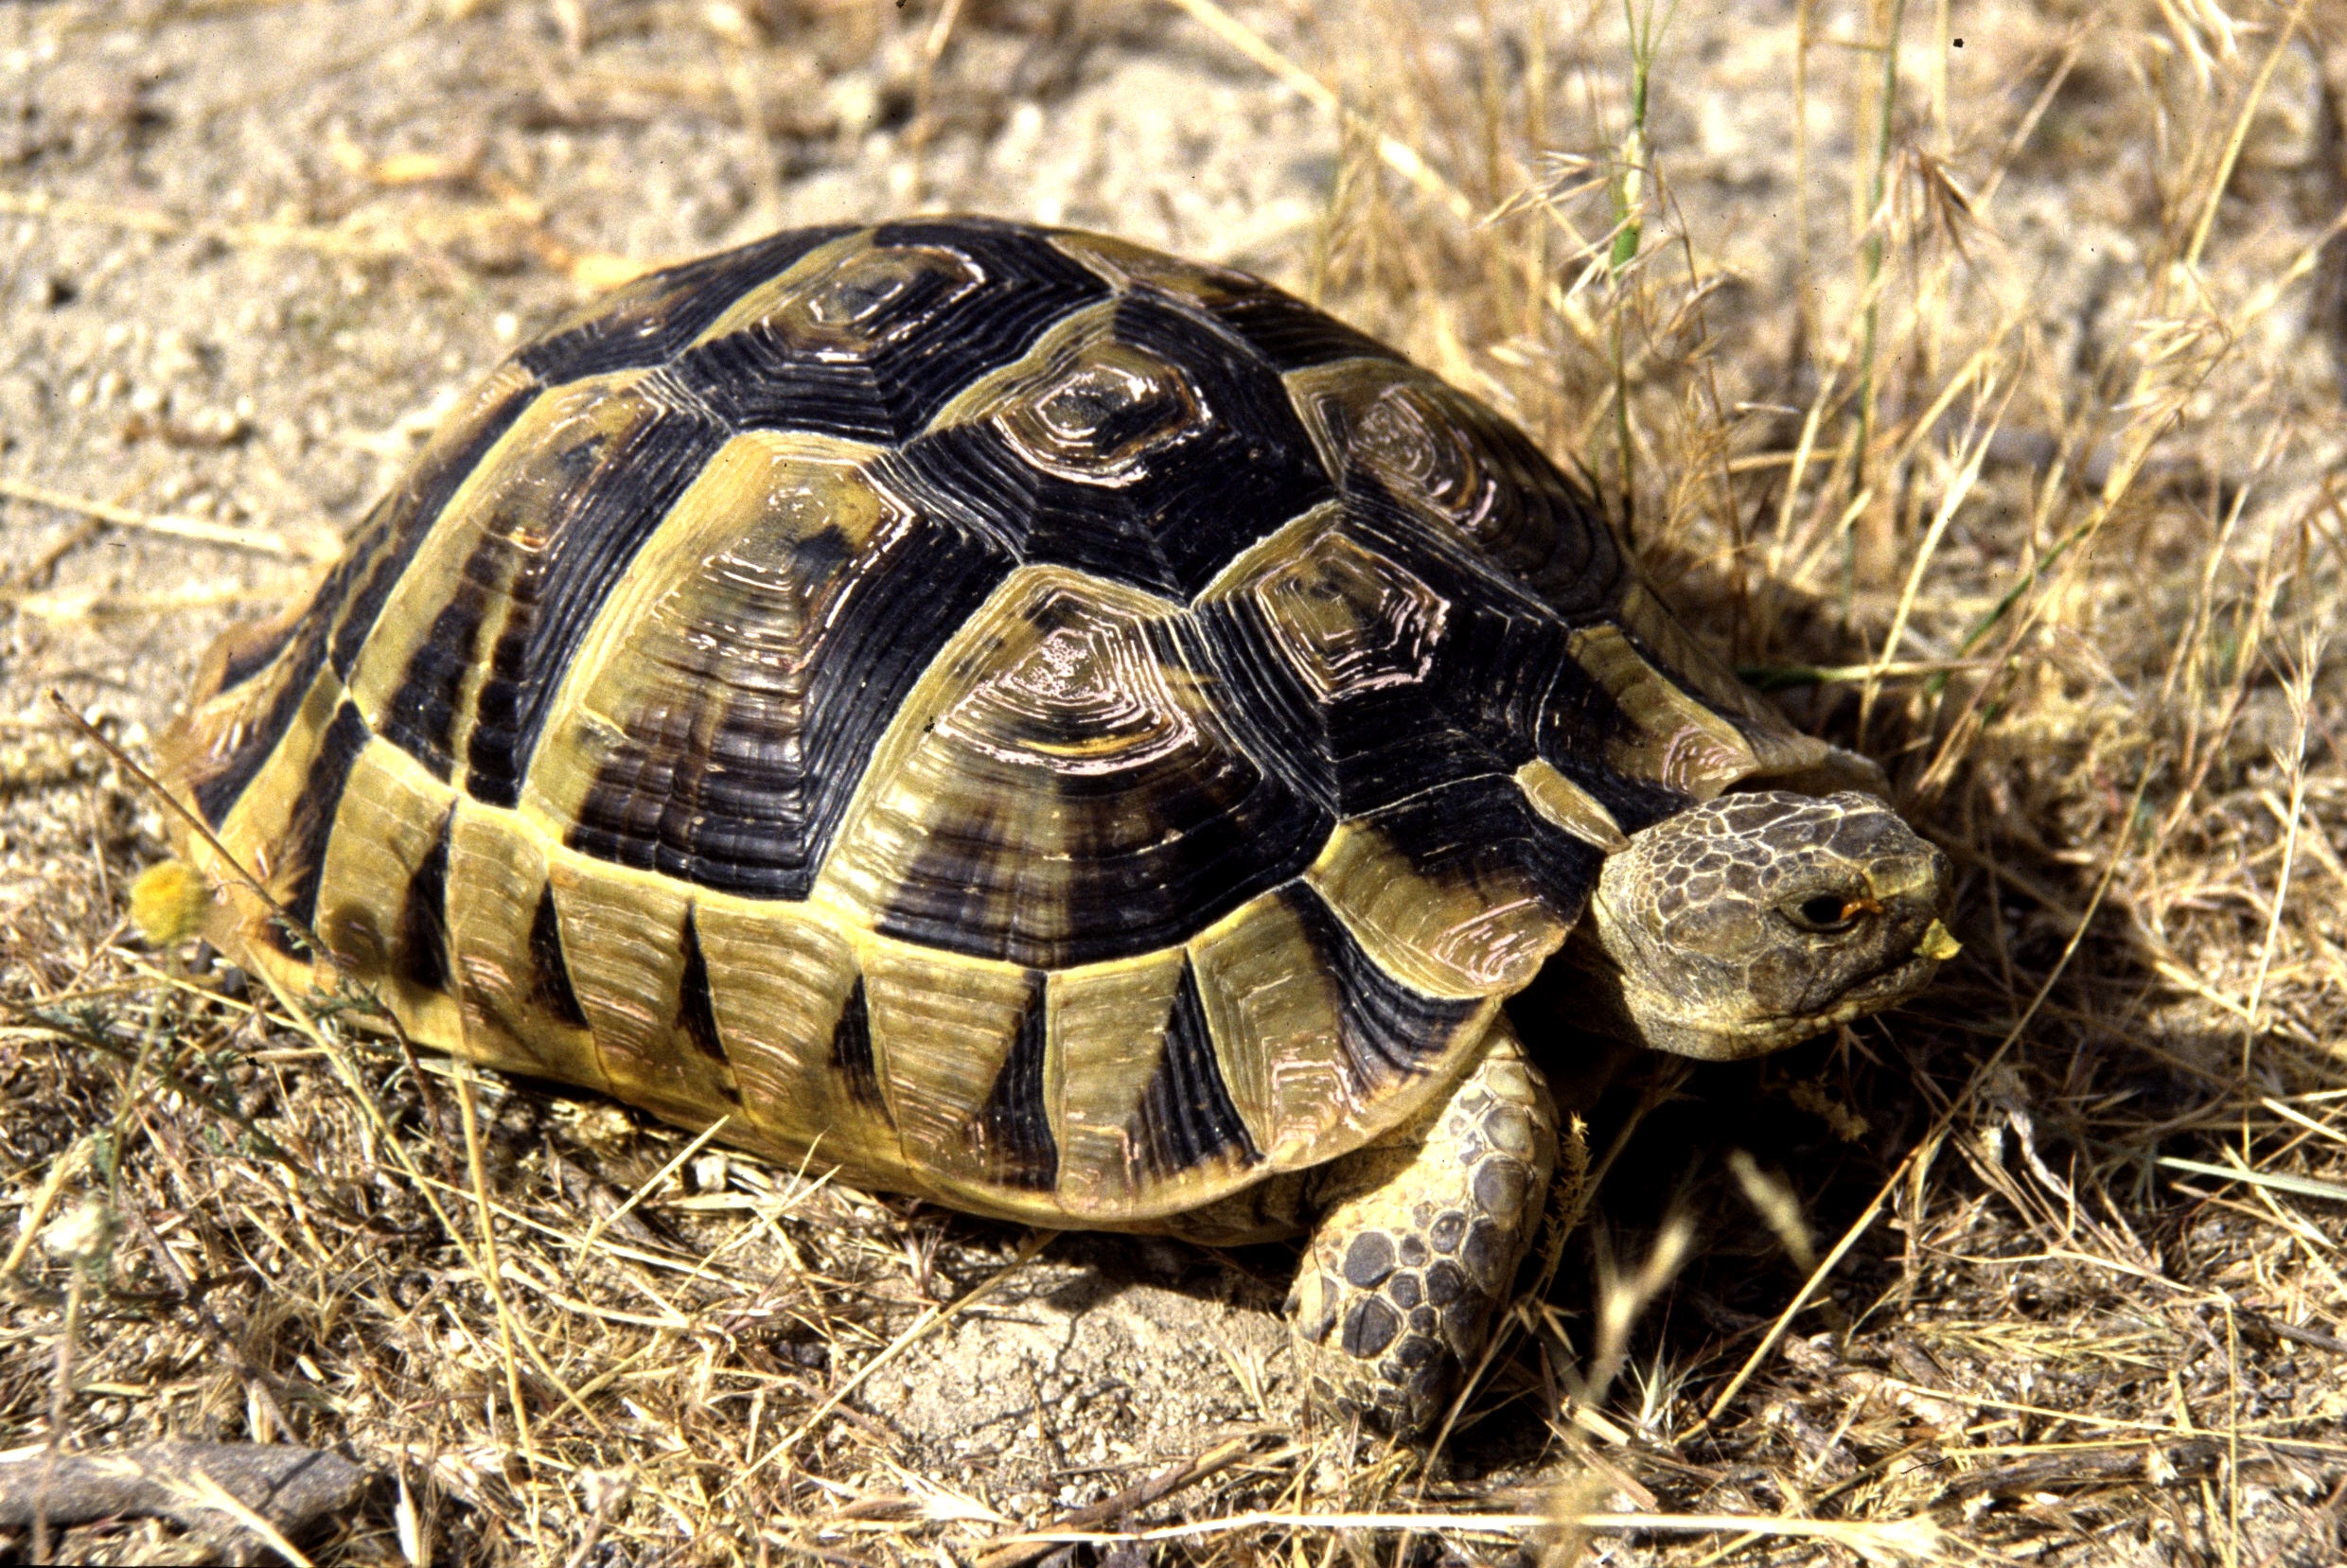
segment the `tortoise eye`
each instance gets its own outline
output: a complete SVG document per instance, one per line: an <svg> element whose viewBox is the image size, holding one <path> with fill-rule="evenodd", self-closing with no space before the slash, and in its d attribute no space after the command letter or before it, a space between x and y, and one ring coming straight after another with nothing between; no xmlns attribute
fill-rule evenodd
<svg viewBox="0 0 2347 1568"><path fill-rule="evenodd" d="M1876 900L1862 895L1851 897L1825 892L1782 906L1782 911L1792 924L1804 930L1817 934L1840 934L1853 928L1863 914L1881 912L1881 907Z"/></svg>

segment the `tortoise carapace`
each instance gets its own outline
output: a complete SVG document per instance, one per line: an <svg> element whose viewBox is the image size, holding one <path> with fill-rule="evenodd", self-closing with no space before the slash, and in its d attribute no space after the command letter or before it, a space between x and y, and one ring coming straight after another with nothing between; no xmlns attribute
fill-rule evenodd
<svg viewBox="0 0 2347 1568"><path fill-rule="evenodd" d="M641 279L522 348L462 403L302 608L223 640L165 752L169 784L283 907L280 919L193 835L181 847L221 892L213 939L280 986L360 979L421 1044L579 1084L865 1185L1045 1226L1158 1230L1222 1240L1310 1231L1292 1312L1305 1377L1322 1398L1404 1429L1424 1424L1479 1348L1541 1211L1558 1140L1540 1037L1521 1044L1501 1010L1551 960L1572 965L1591 1019L1666 1049L1721 1058L1771 1048L1913 993L1946 947L1947 863L1870 794L1828 791L1867 767L1791 729L1671 619L1591 502L1512 424L1362 334L1260 281L1091 235L964 218L794 232Z"/></svg>

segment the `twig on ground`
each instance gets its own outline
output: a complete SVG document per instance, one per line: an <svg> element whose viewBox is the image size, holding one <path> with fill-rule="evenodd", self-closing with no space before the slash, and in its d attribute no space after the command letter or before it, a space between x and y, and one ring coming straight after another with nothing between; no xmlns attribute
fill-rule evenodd
<svg viewBox="0 0 2347 1568"><path fill-rule="evenodd" d="M283 1445L165 1441L114 1453L60 1455L44 1489L41 1476L47 1468L39 1457L0 1461L0 1527L20 1528L34 1521L36 1507L44 1507L50 1523L68 1526L116 1516L155 1517L199 1528L221 1513L219 1497L225 1496L284 1536L299 1535L322 1519L353 1508L371 1482L373 1472L335 1452Z"/></svg>

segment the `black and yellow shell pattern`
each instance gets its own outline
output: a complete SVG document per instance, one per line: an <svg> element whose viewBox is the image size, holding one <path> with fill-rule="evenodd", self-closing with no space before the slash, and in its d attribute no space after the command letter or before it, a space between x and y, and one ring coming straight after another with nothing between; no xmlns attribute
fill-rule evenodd
<svg viewBox="0 0 2347 1568"><path fill-rule="evenodd" d="M224 640L166 758L174 787L418 1042L586 1085L788 1156L838 1165L853 1180L1045 1224L1143 1225L1373 1138L1452 1082L1496 1009L1562 941L1620 835L1813 747L1750 701L1638 584L1607 524L1514 427L1384 347L1263 283L1088 235L965 219L793 232L646 278L521 350L470 396L301 610ZM248 894L215 934L233 955L290 984L329 980ZM194 841L185 849L225 890L236 879Z"/></svg>

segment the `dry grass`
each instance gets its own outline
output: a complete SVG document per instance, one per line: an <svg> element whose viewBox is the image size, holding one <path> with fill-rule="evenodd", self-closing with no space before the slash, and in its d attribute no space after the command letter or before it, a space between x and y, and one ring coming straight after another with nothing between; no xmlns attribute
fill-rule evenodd
<svg viewBox="0 0 2347 1568"><path fill-rule="evenodd" d="M1615 1094L1593 1119L1606 1159L1590 1219L1526 1298L1437 1463L1288 1420L1261 1366L1229 1352L1256 1410L1209 1453L1071 1466L1058 1496L944 1477L859 1393L889 1360L1019 1288L1037 1243L739 1157L599 1106L402 1055L344 1022L364 998L271 999L121 936L122 883L154 846L152 812L104 753L26 699L0 736L23 896L0 901L0 1151L20 1225L0 1320L0 1420L18 1444L98 1449L161 1434L346 1445L390 1476L377 1504L306 1548L315 1561L913 1563L1032 1561L1021 1539L1131 1564L1097 1502L1173 1467L1129 1520L1169 1559L1369 1564L1501 1555L1697 1562L1922 1558L2309 1564L2338 1560L2347 1476L2347 800L2344 449L2347 12L2237 0L1753 8L1486 1L1456 15L1380 0L1244 9L1186 0L1181 47L1283 76L1342 125L1344 150L1309 243L1262 263L1497 404L1597 479L1668 594L1808 723L1884 760L1913 818L1960 863L1962 958L1917 1007L1775 1059ZM897 42L915 95L906 203L956 139L990 136L1036 79L958 68L980 42L1148 37L1161 11L954 3L900 19L843 1L678 7L553 0L554 41L525 74L556 116L736 115L755 138L790 138L814 82ZM576 287L626 270L462 149L442 164L354 152L355 205L331 222L9 206L9 211L411 269L440 289L517 267ZM618 32L708 32L714 65L657 79L601 58ZM161 1524L115 1524L71 1538L93 1561L191 1550ZM1080 1394L1036 1383L1018 1418L1054 1454ZM475 27L500 7L444 0L416 27ZM20 618L55 559L6 586ZM149 21L239 9L187 0Z"/></svg>

